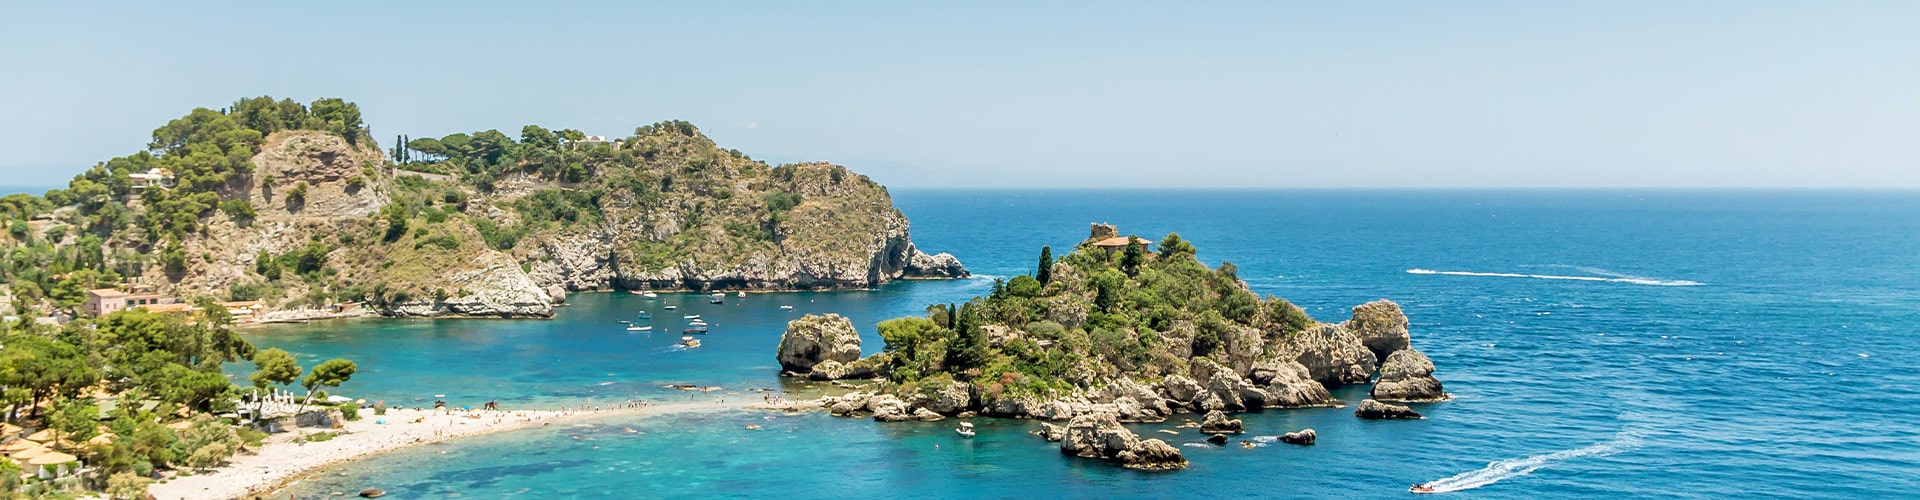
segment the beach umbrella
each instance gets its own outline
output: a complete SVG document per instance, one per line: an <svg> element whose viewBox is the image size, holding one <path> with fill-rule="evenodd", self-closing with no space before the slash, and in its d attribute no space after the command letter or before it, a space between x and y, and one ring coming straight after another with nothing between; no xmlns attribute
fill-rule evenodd
<svg viewBox="0 0 1920 500"><path fill-rule="evenodd" d="M8 456L18 461L25 461L46 453L52 451L44 446L36 446L22 450L16 451Z"/></svg>
<svg viewBox="0 0 1920 500"><path fill-rule="evenodd" d="M77 457L64 453L50 451L28 460L27 464L37 466L58 465L77 461Z"/></svg>
<svg viewBox="0 0 1920 500"><path fill-rule="evenodd" d="M52 441L54 438L54 433L52 429L44 429L25 437L29 440L42 443Z"/></svg>
<svg viewBox="0 0 1920 500"><path fill-rule="evenodd" d="M17 439L0 446L0 454L7 454L39 446L39 444L25 439Z"/></svg>
<svg viewBox="0 0 1920 500"><path fill-rule="evenodd" d="M86 442L89 445L110 445L116 436L115 434L108 432L110 433L103 433L94 437Z"/></svg>

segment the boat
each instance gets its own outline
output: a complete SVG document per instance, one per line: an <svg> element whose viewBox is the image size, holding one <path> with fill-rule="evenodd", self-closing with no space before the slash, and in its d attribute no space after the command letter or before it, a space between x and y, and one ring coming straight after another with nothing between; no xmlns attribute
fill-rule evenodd
<svg viewBox="0 0 1920 500"><path fill-rule="evenodd" d="M669 310L673 310L677 309L677 305L666 305L665 307L664 305L664 309Z"/></svg>
<svg viewBox="0 0 1920 500"><path fill-rule="evenodd" d="M627 326L626 330L631 332L636 331L651 331L653 327L649 325L635 325L631 326Z"/></svg>
<svg viewBox="0 0 1920 500"><path fill-rule="evenodd" d="M1425 484L1416 484L1410 487L1409 492L1417 494L1426 494L1437 493L1434 488Z"/></svg>
<svg viewBox="0 0 1920 500"><path fill-rule="evenodd" d="M634 290L629 290L630 295L631 294L638 295L643 295L644 291Z"/></svg>
<svg viewBox="0 0 1920 500"><path fill-rule="evenodd" d="M683 315L683 319L690 320L697 320L701 319L701 315L694 314L692 315Z"/></svg>
<svg viewBox="0 0 1920 500"><path fill-rule="evenodd" d="M688 348L692 348L699 347L701 343L698 339L689 336L687 337L683 337L679 345Z"/></svg>
<svg viewBox="0 0 1920 500"><path fill-rule="evenodd" d="M618 323L626 324L630 324L632 322L628 320L617 320Z"/></svg>
<svg viewBox="0 0 1920 500"><path fill-rule="evenodd" d="M720 304L724 302L725 294L723 293L713 293L710 299L710 303L715 304Z"/></svg>
<svg viewBox="0 0 1920 500"><path fill-rule="evenodd" d="M973 424L970 422L962 422L955 432L964 437L970 438L976 435Z"/></svg>
<svg viewBox="0 0 1920 500"><path fill-rule="evenodd" d="M704 326L695 326L683 330L683 334L707 334L709 330Z"/></svg>
<svg viewBox="0 0 1920 500"><path fill-rule="evenodd" d="M745 298L746 296L746 292L744 291L738 291L736 295L737 298Z"/></svg>
<svg viewBox="0 0 1920 500"><path fill-rule="evenodd" d="M698 327L702 327L709 326L709 323L699 320L694 320L689 323L689 326Z"/></svg>
<svg viewBox="0 0 1920 500"><path fill-rule="evenodd" d="M651 299L658 298L658 295L654 292L650 291L646 291L640 294L645 298Z"/></svg>
<svg viewBox="0 0 1920 500"><path fill-rule="evenodd" d="M786 310L790 311L795 309L794 306L790 305L781 305L779 308L782 310Z"/></svg>
<svg viewBox="0 0 1920 500"><path fill-rule="evenodd" d="M641 311L635 316L639 319L651 319L651 315L650 312L645 311Z"/></svg>

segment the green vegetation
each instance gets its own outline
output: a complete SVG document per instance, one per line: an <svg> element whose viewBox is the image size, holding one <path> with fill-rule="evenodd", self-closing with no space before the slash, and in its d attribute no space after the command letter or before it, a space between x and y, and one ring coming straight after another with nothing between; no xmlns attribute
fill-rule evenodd
<svg viewBox="0 0 1920 500"><path fill-rule="evenodd" d="M1211 269L1196 260L1193 247L1172 233L1161 242L1162 253L1148 253L1141 244L1116 252L1084 245L1059 260L1068 265L1056 273L1050 248L1043 248L1036 277L1023 275L995 285L991 294L961 304L932 306L925 317L897 318L878 324L890 361L882 370L897 390L906 392L961 381L975 383L986 400L1022 395L1046 395L1097 384L1100 379L1126 374L1146 381L1186 371L1190 358L1205 357L1227 360L1234 342L1276 342L1310 327L1312 320L1299 308L1278 297L1261 299L1244 287L1230 262Z"/></svg>

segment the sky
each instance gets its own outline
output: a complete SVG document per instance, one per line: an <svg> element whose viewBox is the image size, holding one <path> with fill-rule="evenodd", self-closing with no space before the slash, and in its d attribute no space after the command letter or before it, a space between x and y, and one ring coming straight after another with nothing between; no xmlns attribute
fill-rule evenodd
<svg viewBox="0 0 1920 500"><path fill-rule="evenodd" d="M221 108L244 96L339 97L356 102L384 147L398 134L425 137L495 128L514 135L527 123L621 137L641 125L672 118L692 121L720 144L772 162L832 160L895 187L1653 188L1920 187L1920 2L1009 2L604 2L36 2L9 5L0 20L0 185L57 186L94 163L143 149L153 129L197 107Z"/></svg>

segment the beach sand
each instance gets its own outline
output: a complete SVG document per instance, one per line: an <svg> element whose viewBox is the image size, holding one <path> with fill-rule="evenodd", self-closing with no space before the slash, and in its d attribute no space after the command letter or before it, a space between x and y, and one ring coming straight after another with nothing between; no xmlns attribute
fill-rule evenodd
<svg viewBox="0 0 1920 500"><path fill-rule="evenodd" d="M270 436L257 453L236 455L221 467L187 476L176 476L164 484L156 483L148 489L151 496L160 500L185 499L245 499L271 492L308 473L327 466L411 446L445 441L461 437L540 427L565 422L619 416L651 416L748 409L774 409L760 403L701 401L647 405L642 407L575 411L487 411L389 410L385 416L373 416L371 410L362 410L360 421L346 422L343 429L304 428ZM304 433L346 432L328 441L297 443L296 438ZM387 424L375 423L384 418Z"/></svg>

